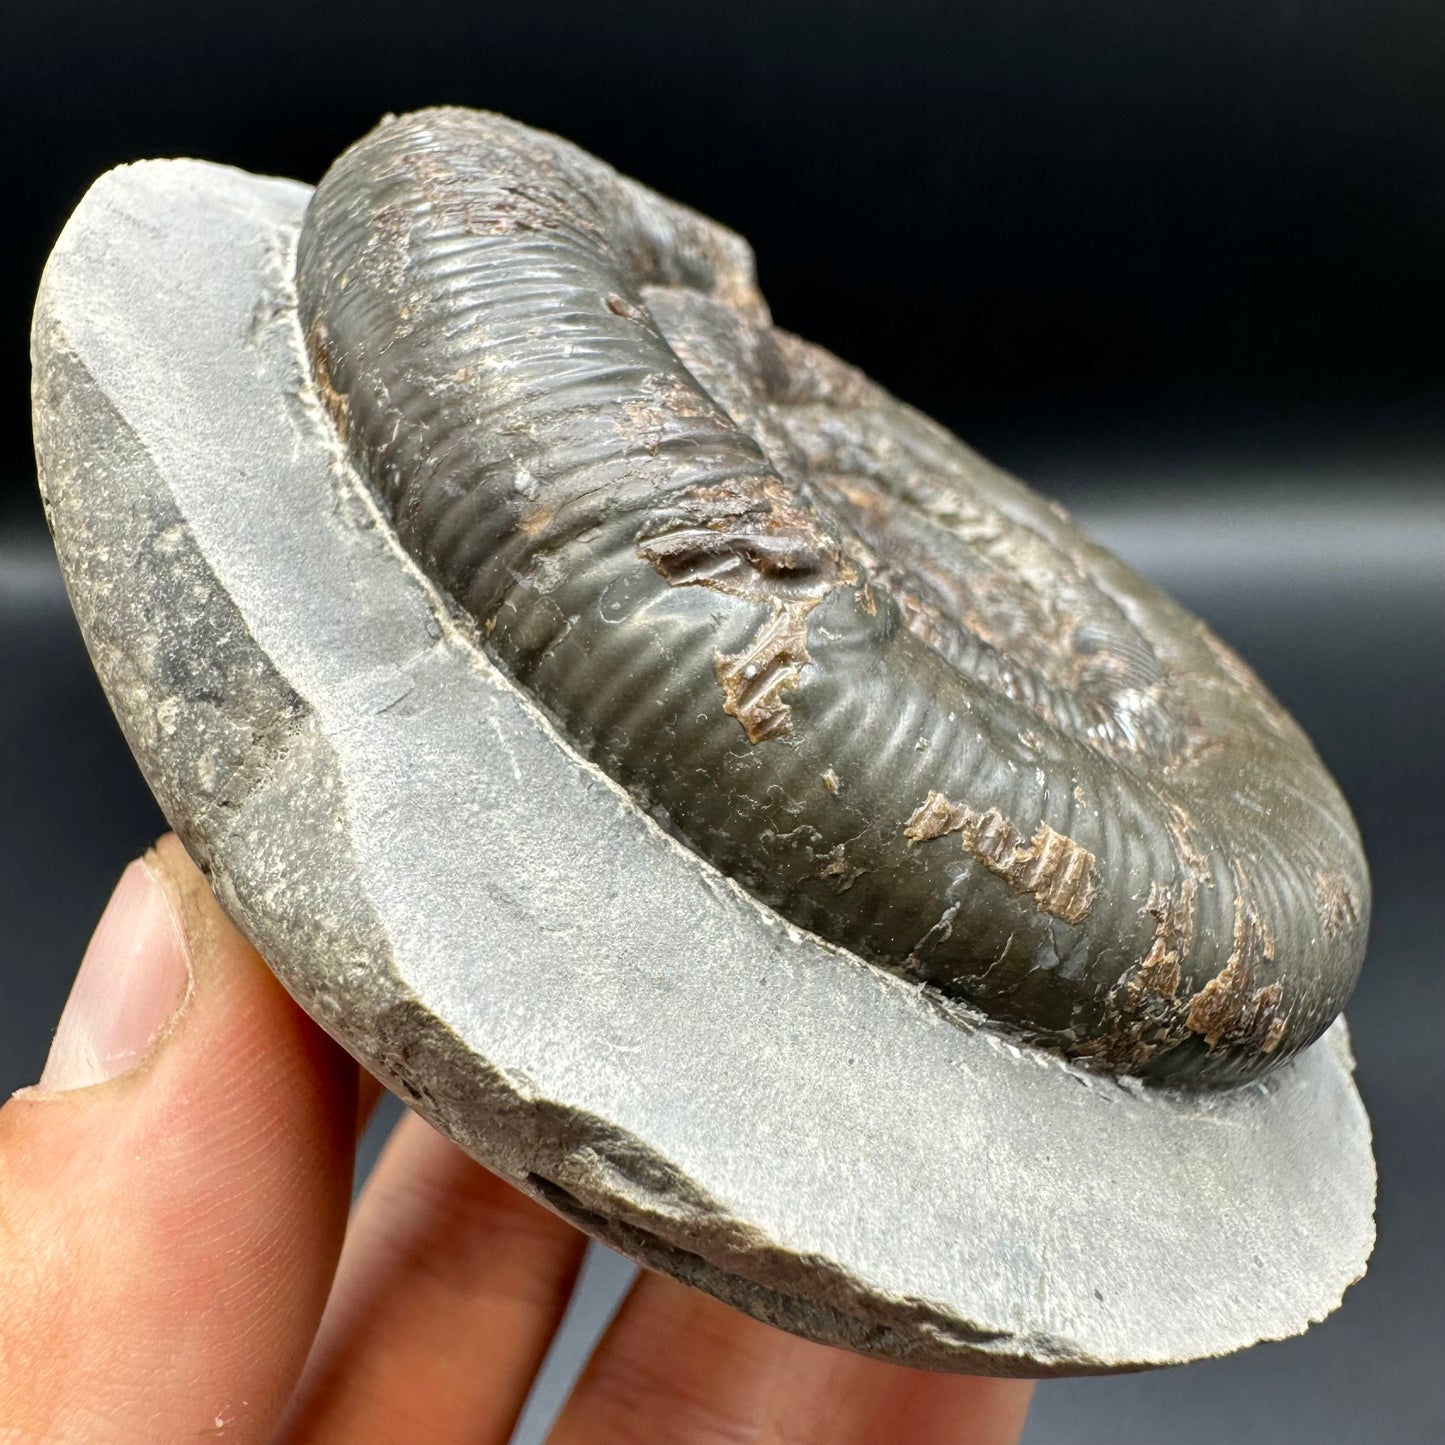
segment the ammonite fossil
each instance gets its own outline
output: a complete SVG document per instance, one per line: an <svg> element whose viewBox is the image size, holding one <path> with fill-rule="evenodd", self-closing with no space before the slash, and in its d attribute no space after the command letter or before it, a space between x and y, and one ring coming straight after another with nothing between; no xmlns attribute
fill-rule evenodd
<svg viewBox="0 0 1445 1445"><path fill-rule="evenodd" d="M334 164L308 208L297 261L300 315L318 384L336 425L407 548L574 743L680 838L799 925L978 1011L1019 1036L1112 1071L1229 1085L1256 1076L1315 1040L1344 1005L1363 957L1370 887L1350 812L1303 734L1240 659L1199 622L1088 539L1063 513L828 353L772 325L742 239L624 178L570 144L490 114L443 108L387 120Z"/></svg>
<svg viewBox="0 0 1445 1445"><path fill-rule="evenodd" d="M1199 623L1092 543L1058 511L833 357L771 326L743 241L558 140L492 115L441 109L388 121L339 160L317 189L193 161L145 161L101 176L72 216L45 267L32 330L36 459L62 571L97 672L151 791L226 909L299 1003L389 1088L478 1160L599 1239L755 1315L815 1339L918 1366L1031 1376L1135 1369L1221 1353L1300 1331L1335 1307L1371 1252L1374 1167L1342 1018L1367 931L1368 882L1350 816L1307 741L1246 667Z"/></svg>

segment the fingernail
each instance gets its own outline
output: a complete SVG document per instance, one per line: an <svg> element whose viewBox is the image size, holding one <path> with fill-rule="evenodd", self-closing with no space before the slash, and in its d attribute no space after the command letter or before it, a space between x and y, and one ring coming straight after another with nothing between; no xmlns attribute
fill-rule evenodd
<svg viewBox="0 0 1445 1445"><path fill-rule="evenodd" d="M54 1093L86 1087L114 1079L136 1065L168 1026L186 996L190 975L183 931L160 881L143 858L128 865L99 921L68 997L37 1090Z"/></svg>

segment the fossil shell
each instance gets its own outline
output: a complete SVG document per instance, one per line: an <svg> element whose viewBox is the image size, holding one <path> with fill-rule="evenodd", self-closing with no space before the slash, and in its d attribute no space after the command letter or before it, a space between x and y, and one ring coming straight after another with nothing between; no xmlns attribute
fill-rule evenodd
<svg viewBox="0 0 1445 1445"><path fill-rule="evenodd" d="M298 304L319 389L344 440L411 554L573 743L679 837L793 921L1031 1040L1114 1072L1230 1085L1259 1075L1316 1039L1345 1004L1364 953L1370 885L1351 814L1304 735L1246 666L1199 621L1088 539L1059 510L828 353L772 326L742 239L628 180L568 143L490 114L443 108L389 120L336 161L309 205L297 261Z"/></svg>
<svg viewBox="0 0 1445 1445"><path fill-rule="evenodd" d="M297 320L294 260L309 187L176 159L124 166L98 179L67 224L44 270L32 333L37 468L64 577L99 677L153 793L228 911L299 1003L370 1071L470 1155L597 1237L763 1319L823 1342L922 1367L1033 1375L1136 1369L1218 1354L1300 1331L1335 1308L1370 1255L1375 1172L1344 1019L1258 1087L1160 1088L1083 1069L1052 1050L1030 1047L785 920L648 818L477 645L481 634L404 553L320 404ZM1058 854L1051 833L1012 840L977 808L936 789L907 815L914 854L969 848L981 881L1010 879L1029 905L1075 906L1019 853ZM1163 989L1189 918L1164 895L1144 896L1163 943L1149 967ZM1327 937L1359 927L1345 884L1325 878L1316 893ZM705 691L742 757L787 748L792 731L753 745L717 700L717 671ZM822 793L842 804L858 782L840 767L823 771ZM795 716L814 679L807 665L789 699ZM1201 1002L1228 1017L1225 986Z"/></svg>

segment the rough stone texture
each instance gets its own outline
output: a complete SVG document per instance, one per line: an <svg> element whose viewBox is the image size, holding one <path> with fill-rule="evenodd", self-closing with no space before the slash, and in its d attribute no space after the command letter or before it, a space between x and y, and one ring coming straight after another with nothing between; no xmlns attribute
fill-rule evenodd
<svg viewBox="0 0 1445 1445"><path fill-rule="evenodd" d="M43 485L70 594L97 668L147 779L227 908L304 1007L401 1096L478 1159L623 1251L791 1330L915 1365L996 1373L1054 1374L1138 1368L1219 1353L1296 1332L1330 1311L1363 1268L1372 1243L1373 1162L1343 1025L1265 1080L1230 1092L1173 1093L1095 1076L941 1010L927 994L785 924L661 832L609 781L578 759L487 659L399 550L337 448L307 379L291 299L292 252L307 190L194 162L147 162L102 177L69 223L46 270L35 322L36 430Z"/></svg>

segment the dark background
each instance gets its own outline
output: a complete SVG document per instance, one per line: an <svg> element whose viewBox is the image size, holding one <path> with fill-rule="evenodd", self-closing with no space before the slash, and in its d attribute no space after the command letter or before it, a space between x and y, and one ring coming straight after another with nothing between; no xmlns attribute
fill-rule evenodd
<svg viewBox="0 0 1445 1445"><path fill-rule="evenodd" d="M1311 733L1357 809L1376 879L1376 915L1367 974L1349 1011L1382 1171L1379 1250L1340 1313L1302 1339L1175 1372L1041 1387L1028 1445L1147 1445L1205 1441L1439 1442L1445 1435L1445 1214L1441 828L1445 802L1445 429L1440 408L1445 307L1445 16L1436 0L1153 0L705 4L571 3L145 5L3 2L0 35L0 919L0 1089L33 1080L87 933L119 868L162 827L87 668L46 546L29 449L26 326L41 263L68 212L100 170L142 155L196 155L309 180L383 112L446 101L494 108L569 136L615 165L747 234L779 323L830 346L1068 505L1109 544L1204 615L1253 662ZM598 1301L618 1275L594 1270Z"/></svg>

